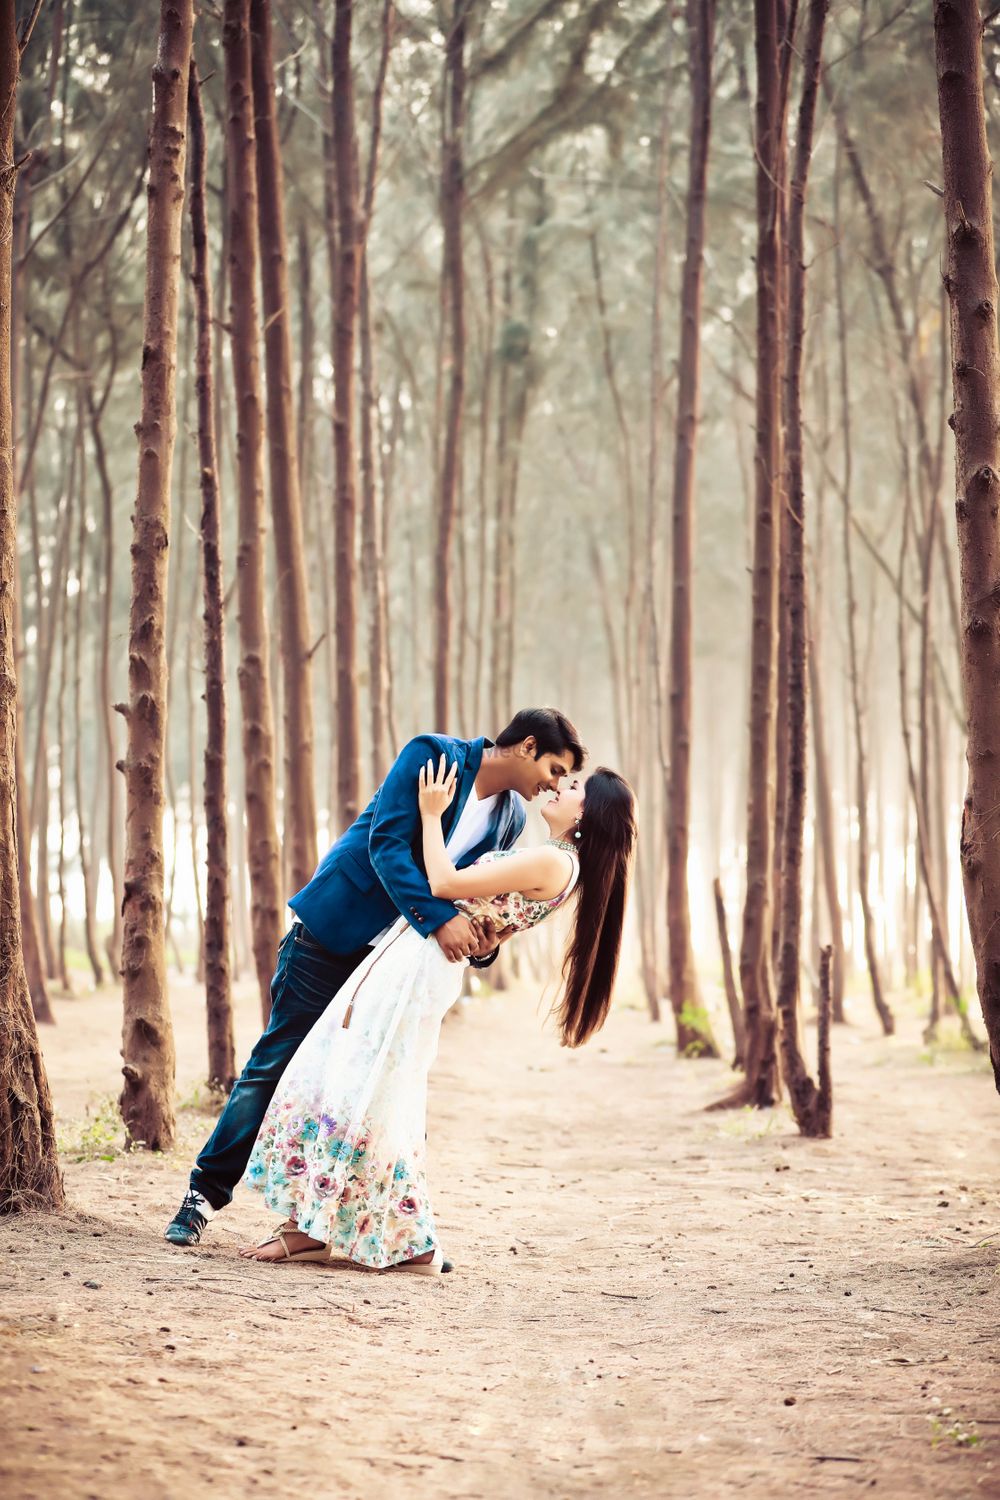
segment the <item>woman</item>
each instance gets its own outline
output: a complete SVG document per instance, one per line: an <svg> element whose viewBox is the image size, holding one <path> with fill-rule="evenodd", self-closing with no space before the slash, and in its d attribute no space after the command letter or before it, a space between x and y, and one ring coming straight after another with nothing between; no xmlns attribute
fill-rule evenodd
<svg viewBox="0 0 1000 1500"><path fill-rule="evenodd" d="M275 1236L240 1254L263 1261L328 1261L335 1251L360 1267L439 1274L444 1264L428 1198L424 1160L427 1076L437 1050L442 1017L460 995L465 962L454 963L400 919L329 1006L292 1059L273 1097L250 1158L244 1181L262 1193L269 1207L288 1216ZM577 1047L604 1025L618 961L635 825L633 792L617 773L600 767L585 781L577 777L541 811L551 836L540 848L489 852L468 869L456 870L447 854L441 820L455 792L455 771L442 759L436 771L430 761L420 774L418 787L425 870L434 895L451 900L470 916L490 915L506 935L529 929L575 895L574 926L564 965L565 988L557 1011L563 1044Z"/></svg>

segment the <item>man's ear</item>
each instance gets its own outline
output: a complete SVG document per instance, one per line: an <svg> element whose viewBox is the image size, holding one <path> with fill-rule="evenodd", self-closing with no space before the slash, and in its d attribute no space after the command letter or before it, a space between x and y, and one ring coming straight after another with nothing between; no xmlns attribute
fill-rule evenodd
<svg viewBox="0 0 1000 1500"><path fill-rule="evenodd" d="M522 743L522 754L537 759L537 742L535 736L528 736Z"/></svg>

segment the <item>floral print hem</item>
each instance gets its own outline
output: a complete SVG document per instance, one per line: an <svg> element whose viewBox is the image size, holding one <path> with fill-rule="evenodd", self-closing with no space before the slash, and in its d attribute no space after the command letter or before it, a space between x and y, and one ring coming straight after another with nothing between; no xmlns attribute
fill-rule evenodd
<svg viewBox="0 0 1000 1500"><path fill-rule="evenodd" d="M268 1115L247 1167L246 1184L262 1191L267 1207L283 1216L294 1218L300 1231L331 1246L352 1261L371 1269L384 1269L434 1250L437 1238L423 1171L402 1160L376 1160L370 1148L376 1133L371 1121L362 1136L349 1138L337 1133L337 1122L328 1116L295 1114L293 1101L285 1100L284 1107Z"/></svg>

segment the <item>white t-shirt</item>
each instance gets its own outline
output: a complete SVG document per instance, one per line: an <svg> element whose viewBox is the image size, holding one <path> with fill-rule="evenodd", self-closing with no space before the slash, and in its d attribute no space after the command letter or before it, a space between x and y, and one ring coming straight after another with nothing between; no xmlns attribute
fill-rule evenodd
<svg viewBox="0 0 1000 1500"><path fill-rule="evenodd" d="M477 798L474 787L446 843L446 849L453 863L457 865L460 860L483 839L489 827L499 794L482 799ZM375 947L396 923L392 923L370 940Z"/></svg>
<svg viewBox="0 0 1000 1500"><path fill-rule="evenodd" d="M487 832L498 798L498 794L482 799L477 798L474 787L446 844L447 853L455 864L480 842Z"/></svg>

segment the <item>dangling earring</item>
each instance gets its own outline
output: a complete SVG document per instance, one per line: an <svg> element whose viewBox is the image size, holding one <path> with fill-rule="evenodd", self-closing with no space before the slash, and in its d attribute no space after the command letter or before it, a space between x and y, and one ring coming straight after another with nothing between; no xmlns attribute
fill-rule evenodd
<svg viewBox="0 0 1000 1500"><path fill-rule="evenodd" d="M577 821L576 830L573 836L578 841L581 837L581 832L579 827L579 823Z"/></svg>

